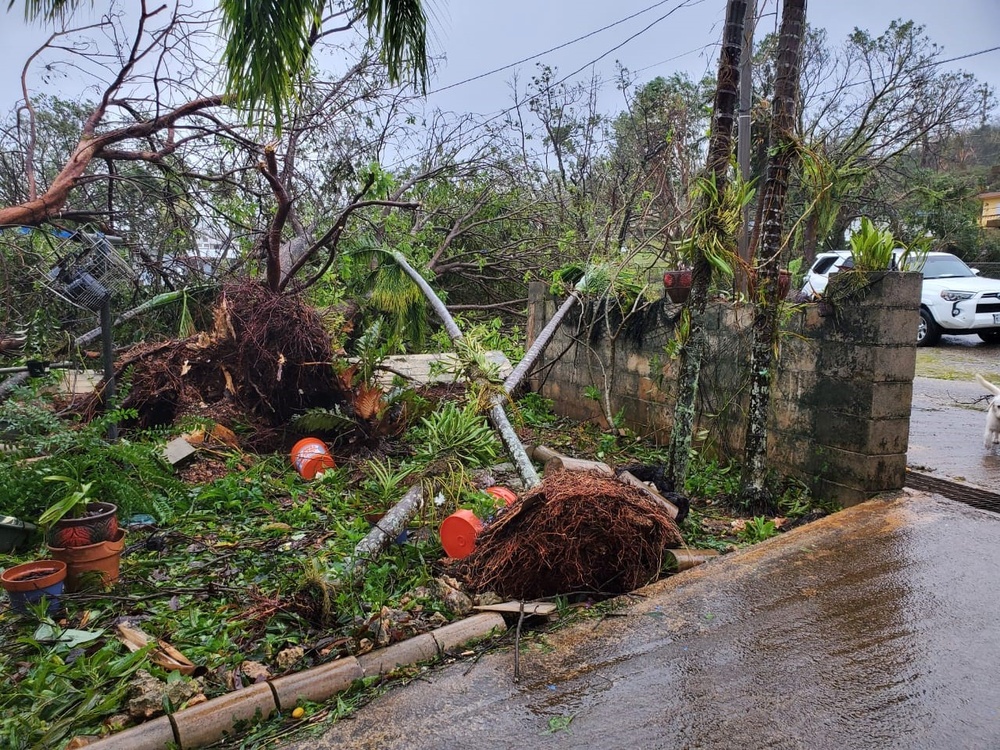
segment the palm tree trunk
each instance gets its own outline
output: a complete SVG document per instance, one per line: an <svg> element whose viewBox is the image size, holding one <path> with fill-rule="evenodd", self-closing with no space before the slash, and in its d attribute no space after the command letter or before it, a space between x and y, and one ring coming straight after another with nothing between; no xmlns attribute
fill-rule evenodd
<svg viewBox="0 0 1000 750"><path fill-rule="evenodd" d="M692 287L687 303L690 322L689 334L680 354L680 371L668 460L669 472L675 487L682 488L686 478L695 418L695 405L702 362L706 345L706 336L703 321L712 275L712 266L699 246L695 242L692 272ZM707 159L707 168L714 176L718 194L723 195L727 187L730 161L733 145L733 128L739 95L739 67L748 3L744 0L728 0L726 19L714 105L713 121Z"/></svg>
<svg viewBox="0 0 1000 750"><path fill-rule="evenodd" d="M806 27L806 0L784 0L779 40L775 89L772 109L771 152L761 199L763 206L760 254L757 276L757 297L751 336L751 386L744 450L745 455L741 486L741 499L754 514L773 511L773 497L767 486L767 426L771 400L771 384L774 371L778 326L778 269L783 236L783 222L789 175L796 156L794 136L796 102L798 94L802 44Z"/></svg>
<svg viewBox="0 0 1000 750"><path fill-rule="evenodd" d="M506 415L501 397L493 400L489 415L490 419L496 429L524 484L529 488L539 484L540 480L521 442ZM462 333L444 304L427 282L408 262L401 252L393 251L391 255L404 271L419 287L427 299L435 313L444 325L449 337L453 342L464 337Z"/></svg>

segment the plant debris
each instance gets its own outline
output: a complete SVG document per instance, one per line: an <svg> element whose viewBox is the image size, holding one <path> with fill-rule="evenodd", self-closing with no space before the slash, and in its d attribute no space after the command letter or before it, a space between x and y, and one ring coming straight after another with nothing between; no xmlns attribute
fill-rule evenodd
<svg viewBox="0 0 1000 750"><path fill-rule="evenodd" d="M221 423L245 422L248 414L267 428L285 424L294 414L316 406L329 407L345 402L345 384L332 367L334 356L330 335L317 311L295 296L275 294L255 282L226 285L215 308L213 329L189 338L139 346L128 353L117 363L119 370L132 367L132 385L122 407L137 409L140 427L164 426L185 415L208 416Z"/></svg>
<svg viewBox="0 0 1000 750"><path fill-rule="evenodd" d="M457 570L474 592L491 590L506 598L533 599L564 594L614 595L634 590L658 578L666 549L683 544L680 530L664 509L647 498L641 491L597 472L560 472L549 475L481 534L474 553L457 565Z"/></svg>

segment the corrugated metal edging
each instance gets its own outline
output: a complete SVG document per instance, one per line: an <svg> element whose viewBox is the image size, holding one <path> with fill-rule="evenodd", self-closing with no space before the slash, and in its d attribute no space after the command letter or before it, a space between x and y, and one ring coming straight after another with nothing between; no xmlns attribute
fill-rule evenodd
<svg viewBox="0 0 1000 750"><path fill-rule="evenodd" d="M989 490L962 482L953 481L933 476L923 472L907 469L905 481L905 486L914 489L931 492L942 495L950 499L961 502L980 509L1000 513L1000 494Z"/></svg>

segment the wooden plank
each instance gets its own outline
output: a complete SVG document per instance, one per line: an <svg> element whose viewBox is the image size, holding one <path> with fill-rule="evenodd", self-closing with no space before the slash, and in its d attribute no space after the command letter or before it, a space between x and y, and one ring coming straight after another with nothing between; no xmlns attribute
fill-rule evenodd
<svg viewBox="0 0 1000 750"><path fill-rule="evenodd" d="M517 601L511 601L490 605L484 605L474 606L473 609L481 611L488 611L506 613L519 614L521 610L521 602ZM556 604L549 602L525 602L523 611L527 615L535 615L546 616L553 613L557 610Z"/></svg>
<svg viewBox="0 0 1000 750"><path fill-rule="evenodd" d="M666 509L672 518L676 519L679 513L678 507L665 498L656 490L627 471L623 471L618 474L619 480L641 490L652 500Z"/></svg>

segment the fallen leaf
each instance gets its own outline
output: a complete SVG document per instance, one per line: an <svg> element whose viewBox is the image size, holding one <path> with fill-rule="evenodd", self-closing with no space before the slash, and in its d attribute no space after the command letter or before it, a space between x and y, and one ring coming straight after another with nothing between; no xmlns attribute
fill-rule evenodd
<svg viewBox="0 0 1000 750"><path fill-rule="evenodd" d="M191 369L190 360L186 359L183 364L180 373L181 377L185 376Z"/></svg>
<svg viewBox="0 0 1000 750"><path fill-rule="evenodd" d="M236 396L236 392L231 374L229 372L225 367L221 367L226 383L226 390Z"/></svg>

